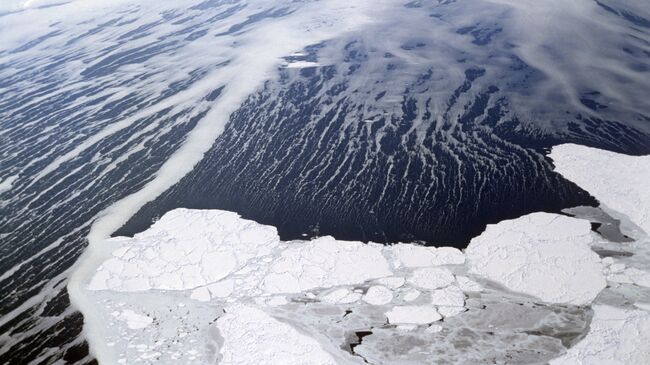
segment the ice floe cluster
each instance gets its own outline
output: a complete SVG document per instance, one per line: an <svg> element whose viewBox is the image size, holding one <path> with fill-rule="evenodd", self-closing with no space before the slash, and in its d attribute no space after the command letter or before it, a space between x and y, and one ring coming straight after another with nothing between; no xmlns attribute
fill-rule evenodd
<svg viewBox="0 0 650 365"><path fill-rule="evenodd" d="M200 301L223 300L233 302L264 298L271 302L283 302L286 298L298 294L329 303L352 303L361 300L372 305L384 305L392 302L394 296L407 289L408 298L417 298L421 292L429 292L432 299L426 310L432 310L438 319L422 322L422 318L407 311L405 315L396 316L398 323L427 323L440 319L433 304L443 308L446 313L457 313L462 309L464 301L462 286L471 290L479 290L480 286L467 277L454 275L452 267L462 265L466 259L459 249L427 247L401 244L392 246L358 242L338 241L329 236L307 241L282 242L274 228L240 218L237 214L225 211L177 209L167 213L148 230L131 238L112 238L121 245L97 270L88 285L88 289L133 292L152 290L190 291L190 298ZM372 285L363 290L355 287L364 284Z"/></svg>
<svg viewBox="0 0 650 365"><path fill-rule="evenodd" d="M344 241L323 237L308 241L281 241L276 230L225 211L176 209L165 214L146 231L129 238L111 238L110 243L119 246L97 269L87 283L88 294L97 304L97 317L106 322L107 331L88 335L103 336L105 360L121 363L187 363L252 364L333 364L387 363L388 354L381 354L381 346L400 344L400 361L415 364L430 341L451 341L449 346L460 351L478 341L478 327L488 327L480 333L496 336L512 331L547 353L553 364L638 364L650 362L650 350L645 345L650 339L650 291L648 237L641 229L633 230L631 243L613 243L593 231L590 221L558 214L536 213L491 225L463 251L447 247L436 248L407 244L385 245ZM553 151L552 158L565 176L581 184L610 208L627 215L642 229L648 224L640 206L645 198L643 184L626 184L625 168L641 171L650 167L650 159L622 156L624 165L617 161L617 155L577 146L561 146ZM497 309L502 303L529 311L517 318L515 310ZM466 339L458 340L456 331L465 322ZM613 175L601 172L614 164L619 173ZM608 164L595 165L605 153ZM556 313L543 318L540 310ZM558 339L544 343L540 337L553 338ZM426 360L435 363L434 352ZM526 332L524 326L539 328ZM569 341L566 332L576 335Z"/></svg>

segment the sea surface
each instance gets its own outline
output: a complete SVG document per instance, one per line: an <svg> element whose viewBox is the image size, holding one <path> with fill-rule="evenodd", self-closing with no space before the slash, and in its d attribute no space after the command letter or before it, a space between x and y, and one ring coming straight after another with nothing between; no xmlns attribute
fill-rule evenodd
<svg viewBox="0 0 650 365"><path fill-rule="evenodd" d="M569 207L598 205L593 197L555 172L547 154L553 145L570 142L635 155L650 154L650 10L644 1L491 1L473 0L360 2L326 1L184 1L130 2L115 0L90 4L80 1L45 1L0 7L0 315L0 363L14 364L94 361L81 333L83 316L71 307L65 285L75 262L84 251L93 223L109 221L107 234L130 235L145 230L154 220L175 207L224 209L277 228L283 240L331 235L339 239L386 243L407 242L463 247L488 224L538 211L557 212Z"/></svg>

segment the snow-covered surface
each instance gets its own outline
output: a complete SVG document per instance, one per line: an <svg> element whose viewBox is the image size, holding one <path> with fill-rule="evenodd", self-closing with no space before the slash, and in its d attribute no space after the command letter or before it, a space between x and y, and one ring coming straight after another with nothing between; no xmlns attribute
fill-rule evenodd
<svg viewBox="0 0 650 365"><path fill-rule="evenodd" d="M566 144L554 147L550 156L554 160L555 170L593 195L603 204L619 213L624 214L648 234L650 234L650 156L630 156L573 144Z"/></svg>
<svg viewBox="0 0 650 365"><path fill-rule="evenodd" d="M643 287L650 288L650 272L633 267L627 267L626 264L618 262L610 257L603 261L607 266L604 273L607 275L607 280L611 282L633 284Z"/></svg>
<svg viewBox="0 0 650 365"><path fill-rule="evenodd" d="M438 289L452 284L455 280L453 274L447 269L434 267L432 268L423 268L415 270L412 275L408 278L408 282L419 288L432 289Z"/></svg>
<svg viewBox="0 0 650 365"><path fill-rule="evenodd" d="M367 293L361 298L366 302L372 305L383 305L387 304L391 302L393 298L393 292L389 288L379 285L368 288Z"/></svg>
<svg viewBox="0 0 650 365"><path fill-rule="evenodd" d="M165 215L148 230L131 239L115 238L116 241L124 240L129 243L112 253L113 257L105 261L98 270L89 285L92 290L110 289L122 291L140 291L152 289L175 290L191 289L215 283L244 266L249 258L267 256L279 243L276 230L272 227L259 225L252 222L239 219L238 215L230 212L213 212L194 210L184 210ZM206 288L219 292L225 289L218 286Z"/></svg>
<svg viewBox="0 0 650 365"><path fill-rule="evenodd" d="M397 260L403 265L407 267L425 267L435 265L463 264L465 260L463 253L458 249L450 247L441 247L441 248L410 245L399 245L394 248L394 250Z"/></svg>
<svg viewBox="0 0 650 365"><path fill-rule="evenodd" d="M301 333L291 326L280 322L259 309L248 306L234 306L226 308L226 313L218 319L217 326L223 339L223 345L220 352L221 360L219 364L227 365L274 364L280 365L295 364L333 365L338 363L328 353L324 351L316 340Z"/></svg>
<svg viewBox="0 0 650 365"><path fill-rule="evenodd" d="M630 156L573 144L567 144L554 147L550 155L556 167L556 171L577 184L598 199L610 213L621 218L636 241L622 247L609 244L617 250L633 253L630 258L622 257L617 259L610 257L603 259L604 271L613 292L624 297L626 308L613 307L608 305L593 305L594 316L587 336L563 356L552 361L552 365L576 364L583 365L610 364L614 365L650 363L650 308L647 291L637 289L641 287L650 287L650 256L648 252L650 225L650 190L647 185L650 180L650 156ZM644 299L645 303L635 303L631 307L627 302L632 301L627 297ZM631 222L646 232L638 232L635 227L630 227ZM629 267L624 261L645 268ZM629 217L630 223L624 220Z"/></svg>
<svg viewBox="0 0 650 365"><path fill-rule="evenodd" d="M567 354L551 361L551 365L599 365L603 364L614 365L648 364L650 357L650 317L649 311L629 310L597 304L594 308L595 313L591 324L590 331L582 341L570 349Z"/></svg>
<svg viewBox="0 0 650 365"><path fill-rule="evenodd" d="M396 324L425 324L438 321L443 318L438 312L434 306L412 306L408 305L406 306L396 306L386 313L389 323Z"/></svg>
<svg viewBox="0 0 650 365"><path fill-rule="evenodd" d="M590 303L606 285L601 261L597 254L591 250L591 245L596 238L588 221L546 213L535 213L512 220L503 221L494 225L489 225L483 233L471 241L466 251L470 273L482 276L499 283L512 290L536 296L547 302L581 305Z"/></svg>
<svg viewBox="0 0 650 365"><path fill-rule="evenodd" d="M287 248L273 264L264 280L264 289L271 293L296 293L315 288L360 283L371 279L384 277L392 275L387 261L382 254L382 246L375 244L364 244L360 242L349 242L337 241L330 237L323 237L302 244Z"/></svg>
<svg viewBox="0 0 650 365"><path fill-rule="evenodd" d="M240 7L230 1L144 1L106 0L80 1L58 0L2 0L1 11L29 8L20 14L2 15L2 52L3 76L15 87L7 95L28 101L7 115L24 116L11 125L5 136L28 135L11 145L10 160L11 174L20 174L20 194L9 194L24 221L11 222L10 226L47 228L49 224L31 224L30 216L62 218L49 227L60 233L46 235L52 240L23 250L15 246L16 257L41 256L36 260L17 264L10 272L44 266L43 273L67 271L73 253L58 256L50 247L72 245L68 235L77 235L94 221L89 249L70 282L70 298L86 315L87 332L92 332L95 303L84 302L81 287L106 257L92 253L104 247L104 239L141 207L180 180L199 161L221 131L231 112L240 106L242 101L275 74L281 59L310 45L333 39L368 22L384 20L378 27L386 32L366 31L362 41L369 48L386 42L403 64L418 64L435 69L433 116L446 107L447 94L463 81L465 70L486 63L488 76L501 64L510 73L507 63L485 61L519 58L541 72L541 89L580 106L575 90L600 90L612 109L616 104L643 105L648 90L643 67L612 55L623 54L620 47L593 47L595 40L621 37L632 51L645 47L640 38L628 37L624 27L598 13L594 1L569 2L553 1L542 7L539 1L476 1L467 12L463 6L449 10L453 16L438 20L433 13L409 10L419 4L396 1L384 12L374 12L388 1L285 1L282 6L269 1L248 1L244 10L225 19L195 28L192 19L185 26L179 21L202 16L188 9L191 5ZM499 32L506 37L494 41L518 52L512 54L474 45L471 34L455 34L458 27L476 26L479 33ZM47 296L28 297L23 293L56 292L65 284L57 284L57 290L41 290L44 278L28 273L22 276L33 283L11 280L17 286L18 302L44 303ZM145 280L119 276L120 284L136 293L141 287L178 284L159 282L160 275L144 275ZM586 37L558 37L565 32L544 32L550 20L590 31L577 33ZM404 52L402 40L419 41L418 37L430 45L441 45L420 54ZM241 28L260 16L279 10L286 5L291 13L279 20L260 20L252 27ZM517 93L520 99L535 100L549 110L545 91ZM386 16L400 12L415 24L431 24L432 32L417 32L422 27L402 27L404 17ZM458 104L459 110L480 90L495 78L484 78ZM212 289L207 287L195 287L193 297L205 300ZM402 79L391 78L385 88L402 92ZM201 285L189 268L188 272L169 273ZM31 308L24 306L5 321L15 323ZM207 100L214 88L224 86L224 92L218 100ZM95 216L95 211L132 192L130 196ZM48 257L57 257L56 266L34 264ZM181 30L206 35L189 42ZM84 118L100 114L101 109L117 113L114 117ZM176 152L171 158L154 147L163 145ZM27 334L11 334L15 339L30 338L36 334L30 328ZM176 84L188 89L167 97ZM48 110L61 112L69 118L49 117ZM66 4L41 10L34 7L61 2ZM510 5L486 13L495 2ZM50 318L38 320L54 331ZM135 108L111 107L124 101ZM158 115L168 109L169 124ZM204 75L200 82L188 77L196 73ZM374 62L366 69L379 70L380 62ZM595 69L608 77L590 77ZM101 191L105 198L95 201L94 194ZM89 213L73 224L76 214ZM228 286L216 290L223 298ZM610 51L604 59L595 55L603 55L601 48ZM384 37L389 32L399 33L400 37ZM124 3L123 7L96 5ZM60 106L50 102L67 98ZM414 124L414 130L423 131L422 125ZM32 116L32 109L46 110ZM91 345L98 352L101 341ZM54 82L49 89L41 81ZM515 25L526 18L525 27ZM548 60L549 54L563 59ZM232 29L237 35L222 34ZM609 45L619 45L623 42L605 42ZM564 114L564 108L550 108ZM105 190L104 182L115 188ZM138 97L130 104L131 93ZM243 271L237 280L246 280ZM72 122L82 120L81 128ZM142 170L142 176L129 173ZM456 108L449 119L456 119ZM27 190L39 191L25 196ZM72 96L58 99L57 94ZM164 167L156 163L164 158ZM80 205L73 203L78 196Z"/></svg>
<svg viewBox="0 0 650 365"><path fill-rule="evenodd" d="M112 315L117 319L125 322L130 329L141 329L145 328L150 325L153 321L153 319L147 315L139 314L131 310L127 309L126 310L118 311L113 312Z"/></svg>
<svg viewBox="0 0 650 365"><path fill-rule="evenodd" d="M379 324L398 324L400 330L410 329L464 312L464 295L452 270L463 270L464 255L458 250L418 248L414 251L433 252L426 263L406 264L403 253L416 246L401 244L389 246L335 240L330 236L307 241L281 242L275 228L246 220L231 211L176 209L164 215L147 230L132 237L114 237L106 243L115 248L110 255L96 270L86 287L91 298L102 304L109 315L97 315L112 324L116 320L124 322L123 313L143 313L144 318L156 318L156 332L179 320L188 321L188 317L178 314L171 318L151 296L183 296L183 306L168 306L172 313L190 311L201 312L207 310L202 305L217 305L225 315L215 308L203 324L191 322L194 328L203 328L221 353L216 354L203 353L203 359L222 355L224 363L252 363L260 360L243 354L253 352L264 354L264 346L277 346L278 339L284 336L297 347L287 350L271 348L267 354L279 363L296 363L299 355L328 362L323 352L314 346L315 342L292 328L290 324L281 324L267 313L273 308L280 311L293 303L315 303L336 308L356 308L362 312L369 311ZM125 351L114 354L113 358L126 359L156 353L161 362L180 362L179 348L193 351L185 361L200 359L202 346L193 336L176 337L174 350L165 350L147 343L145 351L132 353L133 346L126 345ZM463 275L458 281L477 291L481 287ZM128 324L122 331L145 329ZM246 351L242 353L242 346L257 346ZM217 317L217 327L209 325ZM110 338L111 342L120 343L120 339ZM110 299L118 293L119 300ZM220 335L224 342L215 341Z"/></svg>
<svg viewBox="0 0 650 365"><path fill-rule="evenodd" d="M551 321L554 326L577 325L558 321L557 312L582 313L594 302L594 316L586 336L565 353L559 338L554 345L558 357L552 364L648 363L649 295L639 288L649 287L647 236L621 247L592 232L589 221L555 214L536 213L488 226L485 232L473 239L465 252L450 248L433 248L407 244L388 246L342 241L327 236L309 241L281 241L274 228L243 219L233 212L178 209L168 212L148 230L131 238L111 238L105 242L113 251L86 282L87 296L97 304L96 320L118 330L104 331L102 340L110 344L115 358L147 361L154 355L159 363L192 363L198 360L223 364L272 363L285 364L363 363L365 358L388 358L394 355L395 348L379 355L383 341L403 341L403 356L435 362L435 352L425 356L408 351L410 341L424 345L434 337L441 341L463 325L484 326L493 334L529 324L538 326L545 341L554 336L548 324L536 316L536 308L556 308ZM484 306L480 303L496 298L506 303L514 301L515 307L501 310L496 306ZM599 248L634 253L601 259L595 251ZM362 331L371 345L359 345L349 331ZM167 341L171 341L171 351L162 347ZM530 307L522 306L532 296ZM132 345L136 338L144 343ZM361 352L352 349L356 342Z"/></svg>

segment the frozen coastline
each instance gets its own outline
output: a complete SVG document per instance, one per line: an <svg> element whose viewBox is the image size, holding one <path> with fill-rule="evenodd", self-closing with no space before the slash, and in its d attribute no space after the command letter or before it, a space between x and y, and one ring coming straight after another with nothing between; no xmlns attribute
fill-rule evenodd
<svg viewBox="0 0 650 365"><path fill-rule="evenodd" d="M621 230L635 241L628 243L612 243L593 231L588 220L547 213L536 213L488 226L485 232L471 241L466 251L401 244L390 246L341 241L326 236L309 241L281 242L274 227L261 225L225 211L176 209L166 214L148 230L131 238L112 238L107 243L116 248L85 280L84 296L96 306L94 313L84 313L103 325L103 331L87 331L93 342L107 344L102 352L118 363L210 363L231 364L268 363L336 364L341 363L419 363L441 359L470 362L513 355L507 349L500 353L497 347L515 339L520 347L514 350L519 361L595 364L604 362L639 363L650 360L649 350L644 346L650 334L650 284L648 242L639 196L646 194L639 173L649 177L650 157L631 157L574 145L556 146L551 155L559 172L596 196L610 215L622 219ZM603 248L620 255L597 255ZM616 174L606 173L615 165Z"/></svg>

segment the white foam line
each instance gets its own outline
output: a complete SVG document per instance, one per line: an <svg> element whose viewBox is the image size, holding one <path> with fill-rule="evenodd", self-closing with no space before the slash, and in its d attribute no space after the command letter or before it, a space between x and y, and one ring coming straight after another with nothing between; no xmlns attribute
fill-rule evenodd
<svg viewBox="0 0 650 365"><path fill-rule="evenodd" d="M84 151L98 143L104 139L120 131L129 127L135 122L140 119L148 117L167 108L172 107L176 104L177 98L172 97L164 100L154 106L120 121L109 125L90 137L70 151L58 157L41 170L32 180L28 186L29 187L44 177L58 169L61 165L73 159L78 156Z"/></svg>
<svg viewBox="0 0 650 365"><path fill-rule="evenodd" d="M13 187L13 183L18 179L19 175L15 175L7 177L4 180L0 180L0 193L3 193L9 191Z"/></svg>

